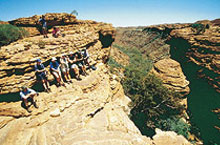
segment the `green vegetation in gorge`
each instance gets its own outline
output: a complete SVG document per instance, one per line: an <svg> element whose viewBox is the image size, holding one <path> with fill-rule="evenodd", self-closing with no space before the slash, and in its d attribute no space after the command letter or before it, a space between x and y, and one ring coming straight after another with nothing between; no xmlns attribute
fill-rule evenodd
<svg viewBox="0 0 220 145"><path fill-rule="evenodd" d="M184 122L180 121L181 115L184 108L179 102L181 101L181 96L177 93L168 89L162 85L162 81L154 75L148 72L152 69L152 62L146 58L144 58L139 50L134 48L126 48L116 45L113 46L119 49L130 57L130 61L128 65L124 67L124 77L122 80L122 84L126 95L130 97L131 101L130 106L132 108L130 117L143 134L150 136L154 135L154 129L157 128L174 131L187 137L190 130L188 125ZM114 62L111 57L110 62L110 67L116 67L120 65L111 62Z"/></svg>
<svg viewBox="0 0 220 145"><path fill-rule="evenodd" d="M189 137L189 133L191 130L191 126L183 121L182 119L176 118L168 118L164 120L161 120L155 125L166 131L173 131L177 133L178 134L182 135L187 138Z"/></svg>
<svg viewBox="0 0 220 145"><path fill-rule="evenodd" d="M116 71L117 69L118 68L122 68L123 66L119 64L119 63L115 61L113 57L110 56L109 60L108 61L108 65L110 66L110 70L113 74L115 70ZM116 68L116 69L115 69L115 68Z"/></svg>
<svg viewBox="0 0 220 145"><path fill-rule="evenodd" d="M0 46L7 45L17 40L25 37L28 36L28 32L21 28L8 24L1 24L0 27Z"/></svg>

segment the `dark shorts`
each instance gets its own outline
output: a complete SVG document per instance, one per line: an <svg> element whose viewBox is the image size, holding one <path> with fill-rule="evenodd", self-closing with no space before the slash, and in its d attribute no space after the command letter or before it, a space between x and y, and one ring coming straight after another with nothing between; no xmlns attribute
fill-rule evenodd
<svg viewBox="0 0 220 145"><path fill-rule="evenodd" d="M38 81L47 80L46 74L44 73L38 73L40 74L36 74L36 77Z"/></svg>
<svg viewBox="0 0 220 145"><path fill-rule="evenodd" d="M84 61L81 61L77 63L77 66L81 68L82 67L84 66Z"/></svg>

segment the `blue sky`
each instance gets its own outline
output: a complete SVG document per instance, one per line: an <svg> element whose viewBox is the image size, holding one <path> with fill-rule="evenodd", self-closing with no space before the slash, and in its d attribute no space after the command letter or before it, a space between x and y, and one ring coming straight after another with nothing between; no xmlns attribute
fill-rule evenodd
<svg viewBox="0 0 220 145"><path fill-rule="evenodd" d="M77 19L87 19L105 22L111 23L115 26L143 26L155 24L172 23L177 23L194 22L198 20L208 19L211 20L218 18L220 18L220 0L0 0L0 20L6 21L14 19L21 17L28 17L36 14L40 15L49 12L65 12L69 13L73 10L77 10L79 14Z"/></svg>

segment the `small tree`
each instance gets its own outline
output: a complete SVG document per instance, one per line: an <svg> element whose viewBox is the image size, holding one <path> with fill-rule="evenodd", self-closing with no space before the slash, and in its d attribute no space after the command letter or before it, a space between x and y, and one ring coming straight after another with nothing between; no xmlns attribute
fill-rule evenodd
<svg viewBox="0 0 220 145"><path fill-rule="evenodd" d="M78 16L78 12L75 10L74 10L69 14L73 14L77 16Z"/></svg>
<svg viewBox="0 0 220 145"><path fill-rule="evenodd" d="M28 36L28 32L25 30L21 28L14 26L10 24L0 24L0 46L7 45L11 43L12 42L25 37Z"/></svg>

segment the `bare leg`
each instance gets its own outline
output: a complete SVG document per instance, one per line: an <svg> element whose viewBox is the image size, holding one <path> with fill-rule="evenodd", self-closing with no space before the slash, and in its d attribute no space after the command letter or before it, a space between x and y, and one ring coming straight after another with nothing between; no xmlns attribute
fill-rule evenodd
<svg viewBox="0 0 220 145"><path fill-rule="evenodd" d="M48 39L47 32L46 28L43 27L42 30L43 28L43 33L44 37L47 37Z"/></svg>
<svg viewBox="0 0 220 145"><path fill-rule="evenodd" d="M25 107L28 108L28 103L27 99L23 99L24 101Z"/></svg>
<svg viewBox="0 0 220 145"><path fill-rule="evenodd" d="M42 80L42 85L43 83L44 90L47 90L46 81L44 80Z"/></svg>
<svg viewBox="0 0 220 145"><path fill-rule="evenodd" d="M64 86L65 86L65 85L60 73L58 73L59 77L58 79L60 84ZM64 77L65 77L65 76L64 75Z"/></svg>
<svg viewBox="0 0 220 145"><path fill-rule="evenodd" d="M76 68L73 69L73 70L75 74L77 79L81 79L80 78L79 70Z"/></svg>
<svg viewBox="0 0 220 145"><path fill-rule="evenodd" d="M49 83L46 79L45 82L47 89L49 89L50 91L49 84Z"/></svg>
<svg viewBox="0 0 220 145"><path fill-rule="evenodd" d="M63 72L64 77L67 82L69 81L68 77L66 72Z"/></svg>
<svg viewBox="0 0 220 145"><path fill-rule="evenodd" d="M36 103L36 100L33 98L38 94L34 93L32 94L30 94L30 98L32 98L33 104L35 108L39 108L38 107Z"/></svg>
<svg viewBox="0 0 220 145"><path fill-rule="evenodd" d="M68 80L70 80L70 75L68 70L66 74Z"/></svg>

